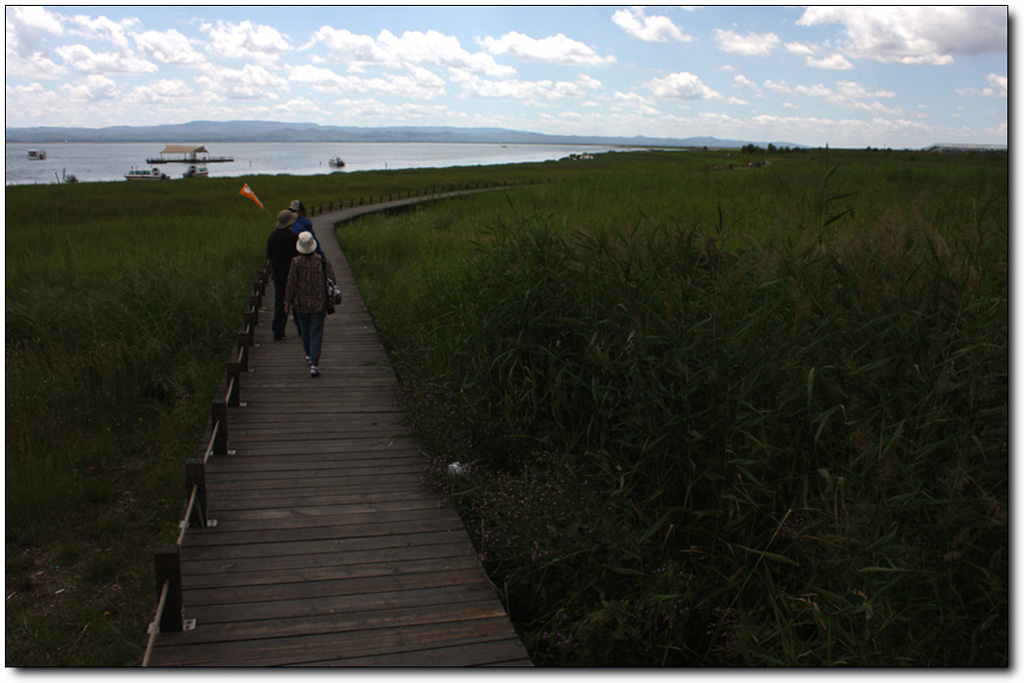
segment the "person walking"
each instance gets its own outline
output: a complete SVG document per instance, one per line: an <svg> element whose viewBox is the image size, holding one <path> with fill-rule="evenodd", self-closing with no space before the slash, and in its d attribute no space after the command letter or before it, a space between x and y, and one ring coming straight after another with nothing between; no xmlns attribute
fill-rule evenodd
<svg viewBox="0 0 1024 683"><path fill-rule="evenodd" d="M309 365L311 378L320 377L319 364L321 353L323 332L326 313L327 279L336 280L332 264L326 256L316 253L316 241L311 232L305 231L298 236L296 248L298 253L291 262L287 280L285 301L286 313L290 309L297 314L307 364Z"/></svg>
<svg viewBox="0 0 1024 683"><path fill-rule="evenodd" d="M296 214L288 210L282 210L278 216L275 228L270 234L267 241L266 258L270 264L275 296L273 320L271 325L274 341L284 340L288 317L285 311L285 296L289 270L292 260L297 254L296 247L298 236L290 230L296 219Z"/></svg>
<svg viewBox="0 0 1024 683"><path fill-rule="evenodd" d="M306 209L301 200L296 199L290 203L289 210L296 214L296 220L292 227L292 232L297 236L306 231L310 232L313 236L316 246L315 250L317 254L324 255L318 239L313 228L311 220L306 217Z"/></svg>
<svg viewBox="0 0 1024 683"><path fill-rule="evenodd" d="M317 254L324 255L318 239L313 228L311 220L306 215L306 208L301 200L296 199L291 202L288 208L295 216L295 221L290 229L297 238L302 232L310 232L313 236L316 245L315 250ZM296 329L301 334L297 313L293 311L292 316Z"/></svg>

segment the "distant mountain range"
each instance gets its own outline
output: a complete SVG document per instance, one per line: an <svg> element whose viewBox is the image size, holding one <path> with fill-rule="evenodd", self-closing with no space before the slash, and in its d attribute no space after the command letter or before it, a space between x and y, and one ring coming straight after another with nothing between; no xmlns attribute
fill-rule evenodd
<svg viewBox="0 0 1024 683"><path fill-rule="evenodd" d="M749 144L767 146L767 142L724 140L712 137L660 138L642 136L618 137L551 135L497 128L419 127L348 127L326 126L310 123L287 123L267 121L193 121L182 124L147 126L117 126L98 128L68 127L35 127L5 128L6 143L101 142L144 142L204 144L214 142L404 142L611 145L647 147L698 147L739 148ZM802 147L793 143L773 142L776 147Z"/></svg>

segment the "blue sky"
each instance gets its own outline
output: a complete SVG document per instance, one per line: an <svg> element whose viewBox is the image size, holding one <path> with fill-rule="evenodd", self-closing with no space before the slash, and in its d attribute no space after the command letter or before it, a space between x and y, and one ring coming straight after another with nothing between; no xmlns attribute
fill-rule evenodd
<svg viewBox="0 0 1024 683"><path fill-rule="evenodd" d="M817 146L919 148L938 142L1008 143L1008 14L1005 7L682 6L213 6L7 6L5 108L7 127L144 125L206 120L272 120L350 126L423 126L498 127L552 134L692 137L700 136Z"/></svg>

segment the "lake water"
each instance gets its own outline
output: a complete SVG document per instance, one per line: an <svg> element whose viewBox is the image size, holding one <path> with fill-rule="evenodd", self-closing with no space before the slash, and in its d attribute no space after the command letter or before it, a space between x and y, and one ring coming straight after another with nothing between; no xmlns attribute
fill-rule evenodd
<svg viewBox="0 0 1024 683"><path fill-rule="evenodd" d="M488 165L556 160L575 153L599 153L619 148L608 146L569 145L437 143L245 143L221 142L204 145L212 157L232 157L234 161L207 164L211 177L233 177L255 174L281 174L304 175L373 170ZM146 158L157 157L164 147L164 143L68 143L34 144L6 143L5 184L52 184L65 174L74 175L82 182L124 181L124 175L133 168L150 168ZM173 179L181 178L188 165L181 163L168 163L156 166ZM45 150L47 157L44 161L28 160L28 149ZM339 171L329 166L329 159L340 156L347 166Z"/></svg>

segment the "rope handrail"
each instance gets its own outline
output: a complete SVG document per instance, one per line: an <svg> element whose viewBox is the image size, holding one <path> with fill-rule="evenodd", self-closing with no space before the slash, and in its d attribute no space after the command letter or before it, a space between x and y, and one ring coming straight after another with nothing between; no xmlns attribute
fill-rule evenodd
<svg viewBox="0 0 1024 683"><path fill-rule="evenodd" d="M156 637L159 632L159 625L166 602L170 587L170 580L165 580L163 584L156 611L156 617L149 627L149 636L141 667L147 667L150 659L155 642Z"/></svg>
<svg viewBox="0 0 1024 683"><path fill-rule="evenodd" d="M208 462L209 458L212 454L214 449L214 444L220 428L220 421L218 420L213 423L210 438L207 443L202 459L204 465Z"/></svg>
<svg viewBox="0 0 1024 683"><path fill-rule="evenodd" d="M198 493L198 486L194 485L191 489L189 499L183 519L179 524L180 529L175 544L180 548L183 542L185 534L189 525L189 521L197 499Z"/></svg>
<svg viewBox="0 0 1024 683"><path fill-rule="evenodd" d="M189 494L175 542L158 550L156 556L157 583L161 586L154 617L148 626L149 636L141 666L148 666L157 635L163 625L165 631L180 631L185 626L181 590L180 553L187 531L192 524L196 508L203 526L212 525L213 521L205 521L206 496L205 487L205 467L211 455L227 453L227 405L238 405L239 373L247 370L248 347L253 344L260 306L269 273L266 263L259 270L246 310L244 327L229 355L227 387L222 396L215 398L211 405L210 437L206 444L201 458L191 458L186 461L186 477ZM168 601L183 613L174 621L167 621L172 615L164 615Z"/></svg>

